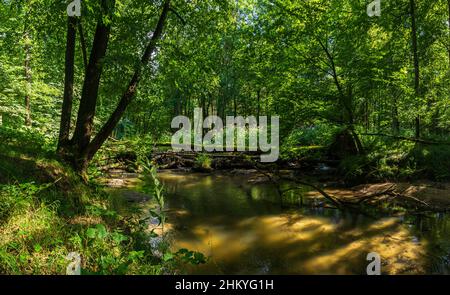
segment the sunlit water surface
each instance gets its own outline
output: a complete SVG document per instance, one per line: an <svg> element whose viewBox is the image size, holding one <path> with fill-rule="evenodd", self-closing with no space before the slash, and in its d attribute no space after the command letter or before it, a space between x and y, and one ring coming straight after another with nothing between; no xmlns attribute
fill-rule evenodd
<svg viewBox="0 0 450 295"><path fill-rule="evenodd" d="M410 217L374 219L353 213L346 213L334 209L288 208L281 206L277 192L271 184L251 184L247 175L215 175L162 171L159 176L165 187L167 201L169 237L174 250L185 248L201 252L210 258L205 265L187 267L182 271L192 274L365 274L368 263L366 257L369 252L378 252L382 259L381 273L393 274L449 273L450 231L448 214L435 214L429 217Z"/></svg>

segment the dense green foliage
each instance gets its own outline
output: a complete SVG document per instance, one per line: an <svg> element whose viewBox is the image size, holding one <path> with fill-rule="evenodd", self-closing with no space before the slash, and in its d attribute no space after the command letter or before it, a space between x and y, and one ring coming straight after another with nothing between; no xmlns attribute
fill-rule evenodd
<svg viewBox="0 0 450 295"><path fill-rule="evenodd" d="M109 196L95 182L101 159L132 151L138 160L148 157L153 145L170 142L172 118L178 115L193 116L195 106L203 108L204 115L280 116L281 160L337 161L336 170L347 184L357 184L368 181L426 178L439 181L450 180L450 27L449 2L445 0L428 1L406 0L382 1L382 15L371 18L366 14L366 0L226 0L171 0L167 18L162 17L169 1L127 0L84 0L77 30L74 58L73 110L69 115L72 134L83 110L76 114L83 101L93 102L93 113L88 114L87 143L99 133L129 88L134 89L114 131L104 134L125 142L120 148L109 149L108 142L93 160L88 171L92 179L84 184L70 167L79 168L57 148L63 97L67 94L68 34L66 1L44 0L1 0L0 8L0 273L63 273L66 264L65 255L72 250L84 253L83 271L90 273L161 273L164 265L169 272L176 257L191 263L201 263L205 257L187 250L155 257L144 241L149 238L139 220L129 220L117 212ZM94 37L99 28L110 28L105 56L88 63L96 49ZM89 66L104 66L99 72L98 95L84 95ZM195 169L211 171L211 158L206 154L197 154L194 160ZM89 153L72 139L66 153L74 152L73 161ZM149 192L163 208L162 192L156 180ZM347 151L340 138L349 138L355 148ZM165 26L158 37L155 29L161 20ZM152 215L164 219L163 211L154 209ZM140 80L135 86L130 82L138 72ZM142 58L149 47L153 50L147 60ZM146 170L155 179L155 171L148 166Z"/></svg>
<svg viewBox="0 0 450 295"><path fill-rule="evenodd" d="M420 114L422 134L427 137L447 136L450 117L448 107L449 37L447 0L430 3L416 3L416 12L420 92L414 93L414 63L411 45L411 15L408 0L384 2L382 17L371 18L366 15L366 1L353 0L327 1L212 1L173 1L172 6L177 12L169 16L167 27L154 61L145 73L136 98L126 113L127 135L148 134L157 139L169 131L172 117L179 114L191 115L195 106L203 106L206 114L233 115L281 115L282 125L282 138L291 138L301 130L309 137L311 128L332 128L354 124L360 133L384 132L409 135L414 135L414 118ZM64 80L65 28L65 4L57 1L3 1L0 10L0 43L1 49L0 87L1 114L4 125L20 127L25 116L24 96L28 90L31 96L31 114L33 125L51 134L56 134ZM108 49L97 109L98 124L107 118L132 73L134 62L139 58L145 36L151 30L160 6L142 1L117 1L112 30L114 37ZM83 1L82 20L88 45L94 32L95 16L99 9L94 1ZM75 65L75 97L80 96L84 65L80 43L77 42ZM23 74L24 48L26 42L31 43L31 60L32 78L29 84ZM24 41L24 32L28 32L28 39ZM307 139L297 142L303 145Z"/></svg>

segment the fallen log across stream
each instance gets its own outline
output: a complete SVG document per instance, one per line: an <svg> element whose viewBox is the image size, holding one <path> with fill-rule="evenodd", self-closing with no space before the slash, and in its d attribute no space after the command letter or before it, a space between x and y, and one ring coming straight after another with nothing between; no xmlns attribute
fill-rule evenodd
<svg viewBox="0 0 450 295"><path fill-rule="evenodd" d="M162 169L195 168L199 155L206 155L210 160L211 169L218 170L243 169L254 169L254 163L260 161L260 155L256 153L244 152L220 152L204 154L197 152L179 152L167 151L161 152L157 151L150 154L148 157ZM295 159L287 160L281 159L274 163L261 164L259 169L270 170L275 166L279 169L296 170L309 170L320 165L326 165L332 167L336 167L339 162L335 160L307 159ZM121 152L114 156L102 158L97 161L99 166L104 166L111 163L118 163L131 164L136 162L138 156L133 152Z"/></svg>

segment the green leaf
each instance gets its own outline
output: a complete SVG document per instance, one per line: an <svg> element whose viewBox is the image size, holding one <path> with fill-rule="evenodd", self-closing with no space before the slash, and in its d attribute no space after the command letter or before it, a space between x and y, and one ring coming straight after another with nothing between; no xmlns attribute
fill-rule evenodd
<svg viewBox="0 0 450 295"><path fill-rule="evenodd" d="M134 261L144 257L145 252L143 251L133 251L129 252L128 256L129 260Z"/></svg>
<svg viewBox="0 0 450 295"><path fill-rule="evenodd" d="M112 233L111 236L113 240L116 244L120 244L122 242L127 240L128 238L124 235L116 231Z"/></svg>
<svg viewBox="0 0 450 295"><path fill-rule="evenodd" d="M42 250L42 246L39 244L35 244L34 247L35 252L40 252Z"/></svg>
<svg viewBox="0 0 450 295"><path fill-rule="evenodd" d="M163 256L163 261L167 261L166 262L173 259L174 257L173 253L169 252L166 252Z"/></svg>
<svg viewBox="0 0 450 295"><path fill-rule="evenodd" d="M88 228L86 232L87 237L93 239L97 236L96 235L97 232L95 228Z"/></svg>
<svg viewBox="0 0 450 295"><path fill-rule="evenodd" d="M108 233L105 226L103 224L99 224L96 226L97 232L97 237L100 239L105 239L107 237Z"/></svg>

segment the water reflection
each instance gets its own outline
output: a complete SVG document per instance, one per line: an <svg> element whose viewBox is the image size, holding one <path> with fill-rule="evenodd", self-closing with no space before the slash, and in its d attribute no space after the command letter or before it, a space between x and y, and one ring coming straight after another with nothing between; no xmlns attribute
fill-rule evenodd
<svg viewBox="0 0 450 295"><path fill-rule="evenodd" d="M283 209L275 189L269 184L250 184L248 176L233 176L178 173L165 171L159 175L165 186L168 199L169 220L172 230L171 236L174 249L183 248L199 251L212 258L206 265L186 268L185 272L199 274L364 274L367 265L366 256L368 252L378 252L382 258L382 272L390 274L443 273L448 271L447 253L450 248L449 237L448 216L442 214L432 218L386 218L374 220L356 214L346 213L331 209Z"/></svg>

